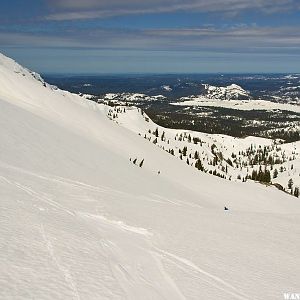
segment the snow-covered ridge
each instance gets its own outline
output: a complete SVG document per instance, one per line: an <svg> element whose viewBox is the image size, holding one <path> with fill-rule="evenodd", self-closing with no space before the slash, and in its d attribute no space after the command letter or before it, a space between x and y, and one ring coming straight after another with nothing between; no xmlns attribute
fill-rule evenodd
<svg viewBox="0 0 300 300"><path fill-rule="evenodd" d="M204 91L202 95L209 99L222 100L237 100L242 99L240 100L250 99L250 94L240 86L236 84L232 84L224 87L220 87L207 84L204 84Z"/></svg>
<svg viewBox="0 0 300 300"><path fill-rule="evenodd" d="M36 80L46 87L52 87L52 86L47 84L42 77L38 73L31 71L28 69L22 66L12 59L5 56L1 53L0 54L0 65L1 67L6 69L7 70L14 70L12 71L21 76L32 78L34 80Z"/></svg>
<svg viewBox="0 0 300 300"><path fill-rule="evenodd" d="M300 113L300 106L293 103L281 103L272 101L264 100L259 100L253 99L248 92L238 85L234 84L224 87L218 87L206 84L205 84L203 93L199 95L193 95L185 97L180 98L179 101L171 103L172 105L187 106L219 107L238 110L283 110L295 112Z"/></svg>
<svg viewBox="0 0 300 300"><path fill-rule="evenodd" d="M149 96L149 95L138 93L110 93L106 94L98 100L107 101L115 101L132 102L153 101L158 100L162 100L166 99L166 97L162 95Z"/></svg>
<svg viewBox="0 0 300 300"><path fill-rule="evenodd" d="M207 84L202 85L204 89L201 94L197 95L193 95L185 97L180 98L180 102L189 101L201 100L204 101L221 101L228 100L226 101L235 100L250 100L251 98L250 93L238 85L236 84L232 84L227 86L221 87L211 85Z"/></svg>
<svg viewBox="0 0 300 300"><path fill-rule="evenodd" d="M207 99L222 100L250 99L249 93L236 84L234 84L224 87L218 87L206 84L202 86L204 86L204 91L201 97L205 97ZM145 94L139 93L108 93L99 98L100 102L106 101L119 102L139 102L161 100L165 100L166 98L165 96L161 95L150 96ZM164 85L160 88L169 92L173 89L168 85ZM181 99L185 101L193 99L198 96L191 96L189 97L185 97Z"/></svg>

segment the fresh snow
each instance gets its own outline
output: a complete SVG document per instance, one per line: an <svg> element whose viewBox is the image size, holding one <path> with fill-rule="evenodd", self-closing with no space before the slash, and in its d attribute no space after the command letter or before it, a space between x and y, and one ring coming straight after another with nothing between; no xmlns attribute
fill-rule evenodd
<svg viewBox="0 0 300 300"><path fill-rule="evenodd" d="M299 237L300 231L300 200L274 189L251 182L231 182L199 172L138 135L133 129L111 121L107 116L109 106L100 105L43 83L40 78L1 54L0 59L0 211L1 215L0 238L0 299L198 299L282 299L284 292L299 291L300 273ZM139 123L140 114L132 113L127 124L148 128L143 118ZM140 162L144 158L143 168L135 165L129 160L135 158ZM225 205L229 207L229 211L222 210Z"/></svg>

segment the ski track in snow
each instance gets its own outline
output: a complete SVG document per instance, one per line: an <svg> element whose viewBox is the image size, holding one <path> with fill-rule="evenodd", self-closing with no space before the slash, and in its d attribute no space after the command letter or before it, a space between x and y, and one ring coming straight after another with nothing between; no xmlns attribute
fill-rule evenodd
<svg viewBox="0 0 300 300"><path fill-rule="evenodd" d="M26 170L10 165L0 162L1 166L1 167L14 170L24 174L38 178L47 181L51 181L75 187L83 188L94 191L99 192L109 192L113 190L114 192L114 190L109 188L96 186L91 185L83 182L70 179L58 176L44 175L37 174L37 173Z"/></svg>
<svg viewBox="0 0 300 300"><path fill-rule="evenodd" d="M147 236L151 236L152 235L147 229L135 227L128 225L121 221L111 220L101 215L95 215L84 213L82 213L78 215L80 215L84 217L86 217L100 220L117 228L121 230L123 230L139 234Z"/></svg>
<svg viewBox="0 0 300 300"><path fill-rule="evenodd" d="M54 248L51 241L47 236L43 224L41 224L40 227L40 231L47 248L47 250L51 258L54 262L58 269L63 275L68 285L72 291L73 293L73 299L81 300L75 283L69 271L64 267L62 265L59 260L59 258L55 255Z"/></svg>
<svg viewBox="0 0 300 300"><path fill-rule="evenodd" d="M202 206L194 203L192 203L185 201L185 202L181 200L177 199L175 200L177 201L173 201L169 199L168 199L157 194L153 194L156 200L152 200L155 201L158 199L162 200L157 202L165 203L165 202L178 206L190 206L196 208L203 208Z"/></svg>
<svg viewBox="0 0 300 300"><path fill-rule="evenodd" d="M75 214L74 212L69 210L63 206L53 200L48 197L46 197L35 191L32 188L28 187L16 182L14 182L14 184L15 186L23 191L34 198L41 200L44 202L45 202L51 206L55 207L57 209L62 210L67 213L74 216Z"/></svg>
<svg viewBox="0 0 300 300"><path fill-rule="evenodd" d="M233 286L220 278L205 271L197 266L192 262L188 259L182 258L169 252L156 248L154 248L156 254L176 265L178 267L186 272L190 272L187 270L192 270L197 273L202 275L205 277L197 277L201 280L204 281L215 288L220 290L226 293L231 295L237 299L244 300L250 300L247 295L243 293Z"/></svg>
<svg viewBox="0 0 300 300"><path fill-rule="evenodd" d="M156 262L157 267L163 275L164 279L179 293L180 299L185 299L174 282L170 278L168 274L164 269L162 261L165 259L176 265L179 268L190 274L191 273L197 273L203 276L197 276L198 279L206 283L219 290L232 296L236 299L243 300L250 300L249 297L238 289L222 279L202 269L189 260L178 256L167 251L165 251L154 246L150 239L151 235L146 229L129 226L121 221L110 220L102 216L98 215L82 214L82 217L91 218L104 222L109 226L112 226L122 231L127 231L139 235L140 237L139 247L154 259ZM134 278L132 270L129 271L124 263L116 263L115 260L119 260L123 254L117 254L120 250L116 244L111 241L106 241L102 240L101 243L102 247L108 252L107 257L110 257L110 264L112 272L126 293L129 299L133 299L134 295L128 290L128 286L132 285L132 281L140 280L147 281L147 284L151 285L152 284L145 279L143 279L143 274L137 270L133 271L139 274ZM191 275L195 276L195 274L191 274Z"/></svg>
<svg viewBox="0 0 300 300"><path fill-rule="evenodd" d="M202 276L197 276L198 279L210 285L214 288L230 295L236 299L243 300L249 300L250 298L233 286L220 278L205 271L187 259L181 257L153 246L150 237L153 235L147 229L130 226L121 221L111 220L101 215L96 215L85 213L80 213L76 214L49 198L42 195L31 188L15 181L11 181L2 175L0 179L9 184L15 185L16 187L34 198L41 200L54 207L61 210L70 215L80 217L86 219L92 219L100 223L100 226L106 226L111 227L120 232L128 232L129 235L134 234L135 238L131 241L130 237L125 238L132 243L132 247L143 252L142 256L149 256L153 264L160 273L160 276L167 282L164 284L172 286L172 290L177 292L173 299L185 299L176 285L165 270L162 261L167 260L191 276L195 276L195 273ZM104 239L99 241L109 263L112 274L119 283L128 299L136 299L136 287L142 282L152 289L153 291L157 290L152 281L146 278L143 273L144 268L139 268L141 267L132 260L128 266L127 255L119 244L108 239ZM48 252L57 267L64 277L68 285L72 291L75 299L80 299L76 284L68 270L60 264L59 258L55 255L53 245L47 236L43 225L41 223L40 230L41 234L46 244ZM39 175L28 171L22 170L23 173L30 173L30 175L43 179L61 183L94 190L98 192L104 192L104 189L96 187L80 182L62 178L57 179ZM176 205L182 205L185 203L178 203L171 201L167 201ZM153 196L160 198L158 194ZM166 199L160 200L166 201Z"/></svg>
<svg viewBox="0 0 300 300"><path fill-rule="evenodd" d="M96 186L88 184L83 182L70 179L58 176L48 175L44 174L42 175L26 170L13 166L5 164L0 161L0 167L14 170L27 175L35 177L41 179L45 181L49 181L64 185L68 187L73 187L95 192L106 193L112 193L116 195L125 196L130 196L128 193L107 187L101 186ZM174 201L160 195L156 193L152 193L152 195L150 198L141 196L142 199L153 202L164 203L162 204L168 203L172 204L176 206L190 206L196 208L204 208L201 205L177 199ZM23 185L19 183L15 182L14 184L19 188L30 194L40 198L40 199L52 204L54 206L60 207L61 209L65 209L56 202L48 198L49 197L42 196L30 188ZM6 181L12 183L7 179L6 177ZM71 215L75 213L70 211Z"/></svg>
<svg viewBox="0 0 300 300"><path fill-rule="evenodd" d="M110 267L111 273L118 283L126 295L126 299L164 299L181 300L186 299L176 285L169 275L164 269L161 262L151 250L152 246L151 239L152 234L148 232L148 230L127 225L121 221L110 220L100 215L80 214L90 227L89 219L96 222L98 230L103 234L103 238L99 241ZM106 237L107 233L106 228L110 228L110 232L109 237ZM159 287L164 286L164 291Z"/></svg>

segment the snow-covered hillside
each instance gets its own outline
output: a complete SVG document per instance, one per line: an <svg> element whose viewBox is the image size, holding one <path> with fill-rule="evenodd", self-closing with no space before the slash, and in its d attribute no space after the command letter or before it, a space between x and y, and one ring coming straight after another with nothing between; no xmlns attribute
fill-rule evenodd
<svg viewBox="0 0 300 300"><path fill-rule="evenodd" d="M226 135L201 133L193 131L181 130L164 128L152 122L148 116L138 108L130 107L115 107L108 110L107 115L110 119L140 135L150 142L156 145L170 154L178 158L191 167L195 167L201 171L218 176L225 179L245 182L249 179L257 180L257 178L252 178L255 172L267 173L268 178L265 183L280 184L279 188L284 189L289 193L293 192L300 187L300 142L282 144L281 140L274 140L256 137L237 138ZM288 184L291 179L293 182L293 187L289 188Z"/></svg>
<svg viewBox="0 0 300 300"><path fill-rule="evenodd" d="M141 114L128 114L127 118L131 128L111 121L107 116L111 108L51 87L13 61L0 55L0 207L1 216L0 237L0 299L263 299L282 299L283 292L299 291L300 258L299 254L300 200L279 191L273 187L267 187L251 182L230 182L198 171L137 134L147 129L149 124ZM229 207L229 211L224 211L224 206Z"/></svg>

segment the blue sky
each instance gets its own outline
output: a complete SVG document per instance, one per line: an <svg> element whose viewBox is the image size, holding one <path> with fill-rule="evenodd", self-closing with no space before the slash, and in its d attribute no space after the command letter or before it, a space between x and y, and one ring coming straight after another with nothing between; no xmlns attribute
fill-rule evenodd
<svg viewBox="0 0 300 300"><path fill-rule="evenodd" d="M25 65L42 73L200 73L223 73L300 72L300 0L294 0L169 0L12 0L8 1L4 0L1 4L0 13L0 51Z"/></svg>

